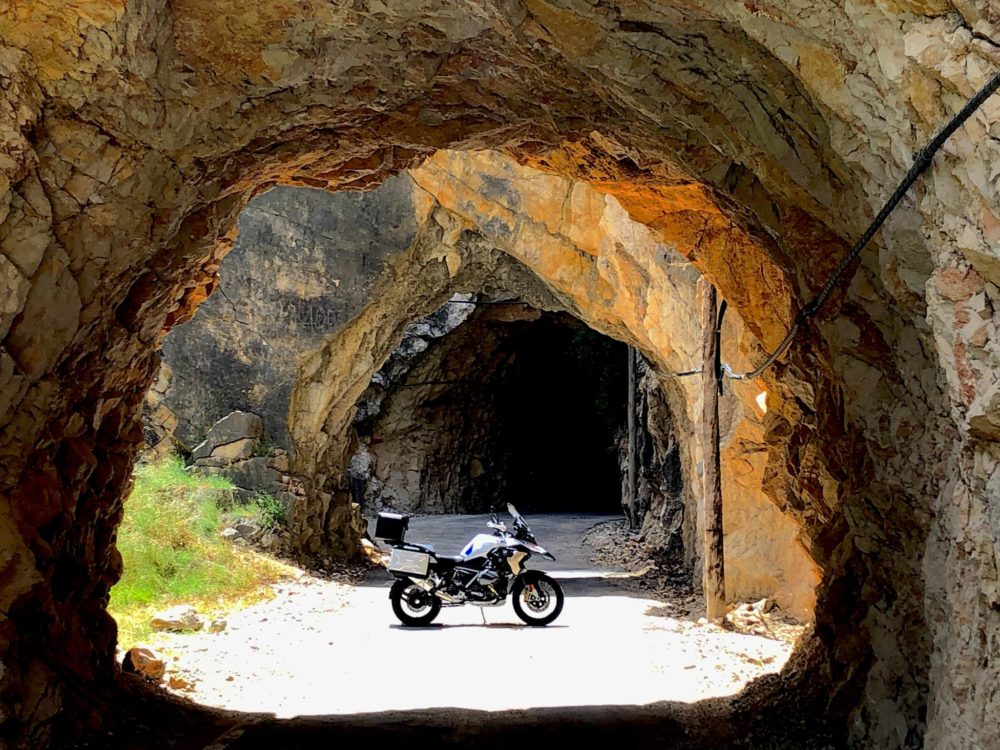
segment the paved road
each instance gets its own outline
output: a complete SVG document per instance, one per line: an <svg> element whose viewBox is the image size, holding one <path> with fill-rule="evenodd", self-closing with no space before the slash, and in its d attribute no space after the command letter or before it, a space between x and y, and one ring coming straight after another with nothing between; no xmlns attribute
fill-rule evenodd
<svg viewBox="0 0 1000 750"><path fill-rule="evenodd" d="M539 544L558 558L553 562L534 556L528 564L532 567L557 572L582 572L597 573L611 571L611 568L595 566L589 559L589 551L581 543L584 533L596 524L623 519L621 515L577 514L538 514L525 517ZM490 533L486 525L490 515L473 515L424 516L411 518L406 539L417 543L432 544L438 553L457 555L476 533ZM512 529L512 519L504 513L500 519Z"/></svg>

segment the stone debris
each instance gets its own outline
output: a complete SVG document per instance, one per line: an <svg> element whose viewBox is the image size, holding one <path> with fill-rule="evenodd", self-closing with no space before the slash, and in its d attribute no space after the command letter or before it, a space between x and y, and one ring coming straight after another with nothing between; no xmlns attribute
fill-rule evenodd
<svg viewBox="0 0 1000 750"><path fill-rule="evenodd" d="M793 643L804 633L807 627L782 611L775 603L773 599L765 598L756 602L739 604L731 609L720 624L724 629Z"/></svg>
<svg viewBox="0 0 1000 750"><path fill-rule="evenodd" d="M693 590L691 572L682 562L661 553L645 541L641 535L630 531L626 521L615 521L596 525L585 533L583 542L594 550L590 559L597 564L612 568L619 568L633 574L621 580L623 586L663 600L664 604L659 613L670 617L686 617L696 612L703 606L700 596Z"/></svg>
<svg viewBox="0 0 1000 750"><path fill-rule="evenodd" d="M636 576L622 579L622 585L663 600L664 606L651 613L669 617L698 617L695 621L699 627L720 627L725 630L765 637L794 644L806 630L806 626L779 608L773 598L765 598L755 602L738 604L721 620L710 622L705 616L697 616L705 610L702 595L692 587L692 572L680 563L666 559L639 534L631 532L625 520L596 525L585 534L583 542L595 550L591 559L598 564L625 569Z"/></svg>
<svg viewBox="0 0 1000 750"><path fill-rule="evenodd" d="M371 571L384 567L379 562L367 558L361 561L340 561L328 558L311 571L314 575L343 584L359 585L366 581ZM308 584L308 579L304 582Z"/></svg>
<svg viewBox="0 0 1000 750"><path fill-rule="evenodd" d="M151 619L150 624L154 630L167 631L198 631L205 627L205 618L189 605L177 605L157 614Z"/></svg>
<svg viewBox="0 0 1000 750"><path fill-rule="evenodd" d="M236 410L214 424L203 441L192 451L192 458L196 463L200 460L210 458L222 458L230 462L250 457L253 452L253 443L261 438L263 431L263 420L255 414Z"/></svg>
<svg viewBox="0 0 1000 750"><path fill-rule="evenodd" d="M178 675L169 675L167 682L167 686L172 690L187 692L193 691L195 687L195 683L189 679Z"/></svg>
<svg viewBox="0 0 1000 750"><path fill-rule="evenodd" d="M166 668L165 662L156 656L151 650L141 647L133 647L128 650L122 660L122 671L129 673L134 673L154 682L159 682L163 678Z"/></svg>
<svg viewBox="0 0 1000 750"><path fill-rule="evenodd" d="M233 524L230 528L236 532L236 538L249 541L255 540L262 535L262 527L256 522L248 520L239 520Z"/></svg>

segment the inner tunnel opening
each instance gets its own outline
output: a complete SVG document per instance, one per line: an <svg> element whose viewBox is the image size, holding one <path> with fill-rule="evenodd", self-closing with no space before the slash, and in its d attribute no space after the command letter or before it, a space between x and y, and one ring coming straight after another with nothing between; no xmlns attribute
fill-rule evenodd
<svg viewBox="0 0 1000 750"><path fill-rule="evenodd" d="M597 332L566 313L542 311L516 300L454 300L445 307L466 318L447 334L433 341L400 372L407 340L374 379L359 405L355 426L364 450L372 459L371 477L355 476L353 489L367 512L382 507L417 513L482 513L504 508L509 501L527 513L579 512L621 514L623 489L622 460L627 424L627 346Z"/></svg>

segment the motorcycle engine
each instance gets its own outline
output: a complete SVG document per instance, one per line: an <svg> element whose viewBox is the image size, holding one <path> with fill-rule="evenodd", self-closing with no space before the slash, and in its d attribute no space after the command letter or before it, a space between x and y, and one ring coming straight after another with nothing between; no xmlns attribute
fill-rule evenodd
<svg viewBox="0 0 1000 750"><path fill-rule="evenodd" d="M492 602L501 599L506 593L507 584L506 577L499 572L496 559L491 555L488 563L479 574L475 584L467 591L469 598L477 601Z"/></svg>

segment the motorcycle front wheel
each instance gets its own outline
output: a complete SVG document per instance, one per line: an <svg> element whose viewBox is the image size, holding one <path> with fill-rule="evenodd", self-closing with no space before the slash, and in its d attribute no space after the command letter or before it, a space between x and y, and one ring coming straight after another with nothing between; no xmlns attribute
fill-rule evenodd
<svg viewBox="0 0 1000 750"><path fill-rule="evenodd" d="M533 579L530 583L526 583L523 577L516 579L511 591L513 607L517 615L522 621L531 626L544 626L554 621L560 615L564 601L564 594L556 580L544 574Z"/></svg>
<svg viewBox="0 0 1000 750"><path fill-rule="evenodd" d="M404 626L417 627L429 625L439 613L442 605L440 599L408 580L397 580L393 585L390 592L390 598L393 612Z"/></svg>

